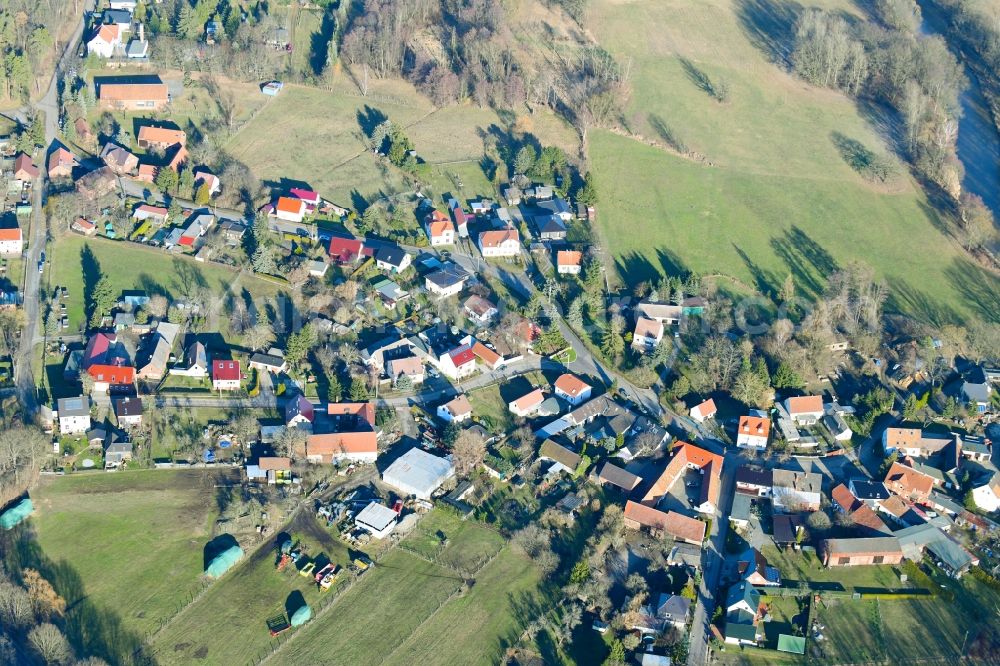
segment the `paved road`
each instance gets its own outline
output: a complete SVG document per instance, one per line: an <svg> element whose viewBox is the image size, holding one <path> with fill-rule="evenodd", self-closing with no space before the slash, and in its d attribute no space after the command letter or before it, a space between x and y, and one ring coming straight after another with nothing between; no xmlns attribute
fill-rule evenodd
<svg viewBox="0 0 1000 666"><path fill-rule="evenodd" d="M42 185L40 179L36 179L32 195L34 208L28 249L25 255L25 271L23 293L23 310L25 317L24 327L21 332L20 347L17 354L16 377L16 384L20 402L24 411L26 421L30 421L38 407L37 403L36 384L32 369L33 347L38 326L40 301L39 297L40 275L37 268L46 239L45 222L41 212L42 202Z"/></svg>
<svg viewBox="0 0 1000 666"><path fill-rule="evenodd" d="M120 186L125 195L142 200L149 198L156 203L164 205L165 199L161 193L147 184L132 180L128 178L119 178ZM176 197L172 198L183 208L194 210L203 209L209 209L218 219L245 222L244 214L236 210L212 206L198 206L194 201Z"/></svg>
<svg viewBox="0 0 1000 666"><path fill-rule="evenodd" d="M735 480L735 470L743 461L740 453L731 450L726 453L721 476L720 503L718 514L713 519L712 534L703 550L702 559L702 568L703 574L691 626L688 666L702 666L707 663L709 646L711 617L717 604L716 597L724 562L726 534L729 528L728 519L731 509Z"/></svg>
<svg viewBox="0 0 1000 666"><path fill-rule="evenodd" d="M32 368L33 347L37 340L36 331L39 327L40 304L39 291L41 276L37 269L46 240L46 227L42 209L44 202L43 183L41 177L35 184L33 190L33 217L28 249L25 256L25 277L23 291L23 309L25 316L25 324L21 333L20 348L17 354L17 373L16 382L18 394L27 420L31 420L37 408L36 383ZM46 92L34 106L38 110L45 113L46 125L46 142L50 145L58 138L58 108L57 87L64 64L72 58L83 31L83 15L79 23L65 46L63 53L55 68ZM84 2L84 10L92 3Z"/></svg>
<svg viewBox="0 0 1000 666"><path fill-rule="evenodd" d="M283 399L270 395L260 395L254 398L234 398L198 396L157 395L155 399L158 407L184 408L189 407L240 408L265 409L274 409L283 403Z"/></svg>

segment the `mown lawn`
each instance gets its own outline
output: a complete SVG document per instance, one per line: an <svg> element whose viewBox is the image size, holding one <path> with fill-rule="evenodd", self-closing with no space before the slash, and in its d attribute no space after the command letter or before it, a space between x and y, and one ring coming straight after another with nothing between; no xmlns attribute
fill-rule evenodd
<svg viewBox="0 0 1000 666"><path fill-rule="evenodd" d="M839 583L843 589L858 588L871 588L881 590L899 590L910 586L901 583L894 567L889 565L880 565L849 567L824 567L816 555L805 551L799 552L778 550L772 546L766 546L761 550L771 566L777 567L781 574L783 584L789 584L785 581L806 581L818 584L827 583Z"/></svg>
<svg viewBox="0 0 1000 666"><path fill-rule="evenodd" d="M216 472L172 471L96 472L43 479L32 495L36 510L31 522L44 555L54 562L70 566L82 579L84 595L92 602L120 619L126 628L142 633L157 627L161 619L171 615L199 587L204 565L204 550L216 512L215 495Z"/></svg>
<svg viewBox="0 0 1000 666"><path fill-rule="evenodd" d="M890 307L939 323L973 315L993 320L1000 281L976 268L938 227L942 224L904 168L893 184L872 186L846 165L834 142L840 134L880 152L891 152L880 136L882 118L839 94L808 86L770 62L790 42L797 6L751 0L669 0L653 3L628 3L602 0L594 2L589 21L602 45L631 67L633 94L624 117L633 133L666 146L668 136L678 137L692 159L608 131L591 131L587 148L600 193L597 222L612 264L624 284L633 284L660 271L722 272L764 292L773 292L791 273L801 294L809 296L821 290L828 275L856 258L873 265L891 286ZM720 104L698 85L699 73L729 85L728 99ZM858 8L845 0L819 0L807 3L856 14Z"/></svg>

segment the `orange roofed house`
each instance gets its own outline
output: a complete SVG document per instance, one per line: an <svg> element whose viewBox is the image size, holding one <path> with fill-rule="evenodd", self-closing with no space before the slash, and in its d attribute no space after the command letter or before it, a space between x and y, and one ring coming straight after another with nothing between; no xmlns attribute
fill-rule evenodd
<svg viewBox="0 0 1000 666"><path fill-rule="evenodd" d="M186 143L186 136L183 130L150 126L144 126L139 129L137 140L139 147L146 150L153 149L161 150L165 151L175 146L179 145L184 146Z"/></svg>
<svg viewBox="0 0 1000 666"><path fill-rule="evenodd" d="M754 449L762 450L767 448L771 423L769 418L758 416L746 415L740 417L737 430L737 438L736 443L738 448Z"/></svg>
<svg viewBox="0 0 1000 666"><path fill-rule="evenodd" d="M667 534L678 540L695 545L700 545L704 539L707 526L704 522L672 511L666 512L628 500L624 512L624 526L631 529L646 529L656 535Z"/></svg>
<svg viewBox="0 0 1000 666"><path fill-rule="evenodd" d="M281 220L298 223L303 221L307 211L307 203L299 198L282 196L278 198L274 205L273 216Z"/></svg>
<svg viewBox="0 0 1000 666"><path fill-rule="evenodd" d="M130 83L98 83L98 94L99 104L102 109L123 110L158 110L163 108L169 103L169 97L167 85L158 81Z"/></svg>
<svg viewBox="0 0 1000 666"><path fill-rule="evenodd" d="M592 386L588 384L573 374L566 373L557 378L554 384L555 395L565 400L572 405L576 406L589 399L592 393Z"/></svg>
<svg viewBox="0 0 1000 666"><path fill-rule="evenodd" d="M559 250L557 253L557 272L560 274L580 274L582 267L583 254L579 251L565 250Z"/></svg>
<svg viewBox="0 0 1000 666"><path fill-rule="evenodd" d="M824 412L822 396L816 395L812 396L789 397L785 402L785 407L792 421L797 425L813 425L823 416Z"/></svg>
<svg viewBox="0 0 1000 666"><path fill-rule="evenodd" d="M372 463L376 461L378 453L377 440L378 434L375 422L375 405L371 402L363 403L329 403L325 417L317 413L313 434L308 437L304 445L300 446L295 453L296 457L304 458L311 463L336 463L342 461Z"/></svg>
<svg viewBox="0 0 1000 666"><path fill-rule="evenodd" d="M894 462L888 471L884 480L885 485L888 490L906 499L923 503L927 501L935 484L934 478L899 462Z"/></svg>
<svg viewBox="0 0 1000 666"><path fill-rule="evenodd" d="M648 506L655 506L670 490L678 480L682 478L688 469L697 469L701 471L702 477L700 495L697 506L693 507L700 513L714 514L717 508L721 485L722 456L682 441L675 449L674 455L660 476L642 499L642 503Z"/></svg>
<svg viewBox="0 0 1000 666"><path fill-rule="evenodd" d="M432 247L455 244L455 228L450 218L439 211L435 210L427 217L425 224L425 229L431 245Z"/></svg>
<svg viewBox="0 0 1000 666"><path fill-rule="evenodd" d="M0 255L21 255L23 251L23 237L21 228L15 226L10 228L0 228Z"/></svg>
<svg viewBox="0 0 1000 666"><path fill-rule="evenodd" d="M510 228L502 230L480 232L478 239L479 248L484 257L507 257L520 255L521 249L519 232L515 229Z"/></svg>

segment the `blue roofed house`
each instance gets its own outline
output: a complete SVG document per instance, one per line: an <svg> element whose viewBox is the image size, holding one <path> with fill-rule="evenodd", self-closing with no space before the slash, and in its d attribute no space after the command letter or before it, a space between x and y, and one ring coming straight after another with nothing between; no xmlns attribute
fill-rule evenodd
<svg viewBox="0 0 1000 666"><path fill-rule="evenodd" d="M726 620L724 634L726 643L741 645L746 644L756 644L758 640L759 628L760 593L747 580L743 580L731 587L726 599Z"/></svg>
<svg viewBox="0 0 1000 666"><path fill-rule="evenodd" d="M963 374L960 391L963 399L979 414L984 414L991 411L991 400L993 388L984 366L975 365Z"/></svg>

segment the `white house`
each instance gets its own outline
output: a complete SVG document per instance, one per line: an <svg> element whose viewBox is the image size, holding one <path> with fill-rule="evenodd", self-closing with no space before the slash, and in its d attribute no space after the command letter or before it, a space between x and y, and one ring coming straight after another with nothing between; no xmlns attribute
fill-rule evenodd
<svg viewBox="0 0 1000 666"><path fill-rule="evenodd" d="M557 253L557 272L560 274L580 274L582 269L583 253L579 251L565 250L559 250Z"/></svg>
<svg viewBox="0 0 1000 666"><path fill-rule="evenodd" d="M447 245L453 245L455 241L455 228L450 218L439 211L435 210L427 218L425 222L425 229L431 246L435 247Z"/></svg>
<svg viewBox="0 0 1000 666"><path fill-rule="evenodd" d="M479 249L484 257L509 257L518 256L521 251L519 232L514 228L481 232L478 239Z"/></svg>
<svg viewBox="0 0 1000 666"><path fill-rule="evenodd" d="M85 432L91 428L90 405L90 398L82 395L78 397L58 399L57 406L60 434L77 434Z"/></svg>
<svg viewBox="0 0 1000 666"><path fill-rule="evenodd" d="M476 364L476 357L472 349L472 345L467 343L460 346L440 356L435 364L444 375L453 380L459 380L475 373L477 369Z"/></svg>
<svg viewBox="0 0 1000 666"><path fill-rule="evenodd" d="M307 203L300 199L293 197L279 197L274 207L274 216L282 220L298 223L302 222L307 211Z"/></svg>
<svg viewBox="0 0 1000 666"><path fill-rule="evenodd" d="M821 395L809 396L791 397L785 400L785 408L793 422L797 425L813 425L823 416L824 410Z"/></svg>
<svg viewBox="0 0 1000 666"><path fill-rule="evenodd" d="M427 291L435 295L440 299L455 295L461 292L470 276L465 270L457 266L447 266L439 270L429 274L425 278L425 287Z"/></svg>
<svg viewBox="0 0 1000 666"><path fill-rule="evenodd" d="M1000 509L1000 475L994 475L990 482L972 490L972 496L977 507L982 510L988 512L992 512Z"/></svg>
<svg viewBox="0 0 1000 666"><path fill-rule="evenodd" d="M517 416L526 417L534 413L544 401L544 395L541 389L537 388L527 394L508 403L508 407L509 411Z"/></svg>
<svg viewBox="0 0 1000 666"><path fill-rule="evenodd" d="M697 422L701 423L710 418L714 418L717 412L717 407L712 399L709 399L691 408L690 413L691 418Z"/></svg>
<svg viewBox="0 0 1000 666"><path fill-rule="evenodd" d="M102 24L95 31L87 42L87 51L89 55L94 55L103 58L110 58L114 56L116 49L120 48L122 44L122 33L120 27L115 24Z"/></svg>
<svg viewBox="0 0 1000 666"><path fill-rule="evenodd" d="M771 423L769 418L758 416L746 415L740 417L737 430L737 439L736 443L738 448L754 449L761 450L766 449L768 442Z"/></svg>
<svg viewBox="0 0 1000 666"><path fill-rule="evenodd" d="M446 403L439 406L437 410L437 416L447 423L459 423L471 418L472 410L471 404L465 395L460 395Z"/></svg>
<svg viewBox="0 0 1000 666"><path fill-rule="evenodd" d="M415 356L390 360L386 365L386 373L395 386L403 376L408 377L413 385L423 384L425 377L425 372L422 359Z"/></svg>
<svg viewBox="0 0 1000 666"><path fill-rule="evenodd" d="M643 318L637 319L635 328L633 334L632 347L640 352L646 352L654 349L662 341L664 333L664 327L663 323L655 320Z"/></svg>
<svg viewBox="0 0 1000 666"><path fill-rule="evenodd" d="M0 255L21 255L23 251L23 237L22 230L18 227L0 228Z"/></svg>
<svg viewBox="0 0 1000 666"><path fill-rule="evenodd" d="M572 405L576 406L589 399L592 393L592 387L574 375L566 373L558 377L554 385L555 395L565 400Z"/></svg>
<svg viewBox="0 0 1000 666"><path fill-rule="evenodd" d="M239 390L241 381L241 371L239 361L229 360L213 360L211 373L213 386L213 390Z"/></svg>

